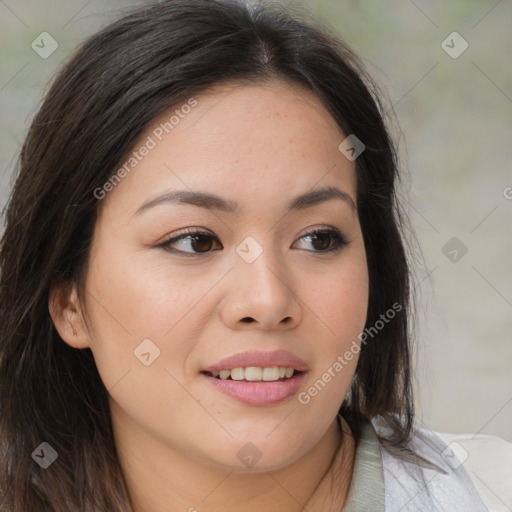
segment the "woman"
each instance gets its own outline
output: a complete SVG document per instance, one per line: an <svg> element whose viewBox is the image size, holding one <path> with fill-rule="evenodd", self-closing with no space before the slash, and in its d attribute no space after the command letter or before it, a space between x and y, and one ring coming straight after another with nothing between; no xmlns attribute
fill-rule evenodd
<svg viewBox="0 0 512 512"><path fill-rule="evenodd" d="M0 470L2 511L218 511L381 510L488 510L494 497L486 488L501 488L498 500L511 506L506 483L511 471L511 445L497 438L442 438L428 429L415 426L411 388L408 268L401 236L400 215L394 192L398 166L373 84L348 47L316 26L274 7L235 1L170 0L134 12L90 38L59 73L32 125L21 153L19 173L8 207L1 249L0 429L4 462ZM488 460L504 453L503 466L479 476L479 466L469 465L484 452Z"/></svg>

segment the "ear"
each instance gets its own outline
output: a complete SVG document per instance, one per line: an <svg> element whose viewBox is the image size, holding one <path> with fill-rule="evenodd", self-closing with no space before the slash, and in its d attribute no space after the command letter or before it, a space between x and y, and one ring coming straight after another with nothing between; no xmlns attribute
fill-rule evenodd
<svg viewBox="0 0 512 512"><path fill-rule="evenodd" d="M75 285L61 282L52 284L49 295L48 305L51 318L61 338L71 347L79 349L88 348L90 345L89 335L84 322L80 304L79 303Z"/></svg>

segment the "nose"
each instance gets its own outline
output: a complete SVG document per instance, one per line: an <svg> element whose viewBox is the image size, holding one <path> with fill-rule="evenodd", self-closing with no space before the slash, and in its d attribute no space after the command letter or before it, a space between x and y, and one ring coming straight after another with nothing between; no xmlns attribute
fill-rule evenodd
<svg viewBox="0 0 512 512"><path fill-rule="evenodd" d="M271 330L290 329L295 327L300 323L302 315L302 303L296 292L298 278L292 276L291 271L269 250L265 250L253 262L248 262L237 256L234 263L235 267L230 273L229 289L222 307L221 315L225 324L232 329L258 329Z"/></svg>

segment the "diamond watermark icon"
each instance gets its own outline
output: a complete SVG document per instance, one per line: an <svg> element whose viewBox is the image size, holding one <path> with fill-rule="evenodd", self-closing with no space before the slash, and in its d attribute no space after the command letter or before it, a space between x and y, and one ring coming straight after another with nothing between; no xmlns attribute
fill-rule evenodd
<svg viewBox="0 0 512 512"><path fill-rule="evenodd" d="M461 260L468 251L467 247L460 239L456 237L452 237L441 249L443 253L448 259L454 263L456 263Z"/></svg>
<svg viewBox="0 0 512 512"><path fill-rule="evenodd" d="M441 44L441 47L451 58L456 59L462 55L467 49L469 45L468 43L458 32L454 31L446 37Z"/></svg>
<svg viewBox="0 0 512 512"><path fill-rule="evenodd" d="M42 442L32 453L31 455L34 461L36 461L43 469L47 469L58 457L58 453L50 444L46 442Z"/></svg>
<svg viewBox="0 0 512 512"><path fill-rule="evenodd" d="M262 254L263 250L262 246L252 237L250 236L246 238L237 246L236 251L247 263L252 263Z"/></svg>
<svg viewBox="0 0 512 512"><path fill-rule="evenodd" d="M47 32L43 32L33 40L31 44L32 49L42 58L45 59L49 58L57 49L59 45L55 39Z"/></svg>
<svg viewBox="0 0 512 512"><path fill-rule="evenodd" d="M365 150L365 145L356 135L352 134L345 138L342 142L338 147L339 150L348 160L353 161Z"/></svg>
<svg viewBox="0 0 512 512"><path fill-rule="evenodd" d="M251 468L261 459L262 455L261 451L252 443L248 441L237 453L237 457L246 467Z"/></svg>
<svg viewBox="0 0 512 512"><path fill-rule="evenodd" d="M442 457L445 459L449 466L455 469L465 462L469 456L468 452L457 442L451 442L447 447L442 453Z"/></svg>
<svg viewBox="0 0 512 512"><path fill-rule="evenodd" d="M141 363L146 366L150 366L160 355L160 349L149 339L145 339L134 349L134 354Z"/></svg>

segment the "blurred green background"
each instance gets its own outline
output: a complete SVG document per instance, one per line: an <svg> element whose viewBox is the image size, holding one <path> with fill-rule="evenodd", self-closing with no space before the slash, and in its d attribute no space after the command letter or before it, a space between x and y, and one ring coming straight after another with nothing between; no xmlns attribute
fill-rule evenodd
<svg viewBox="0 0 512 512"><path fill-rule="evenodd" d="M399 125L393 130L400 149L404 177L403 202L417 235L425 261L416 263L414 285L420 293L415 359L418 420L440 431L498 434L512 442L512 164L512 1L455 0L450 2L392 0L385 2L362 0L311 0L281 2L308 12L338 34L363 58L369 70L388 96L388 104ZM1 206L6 203L12 183L14 163L28 127L54 70L66 60L72 50L86 37L142 2L85 0L0 0L0 136ZM48 32L59 44L55 52L43 60L30 45L41 32Z"/></svg>

